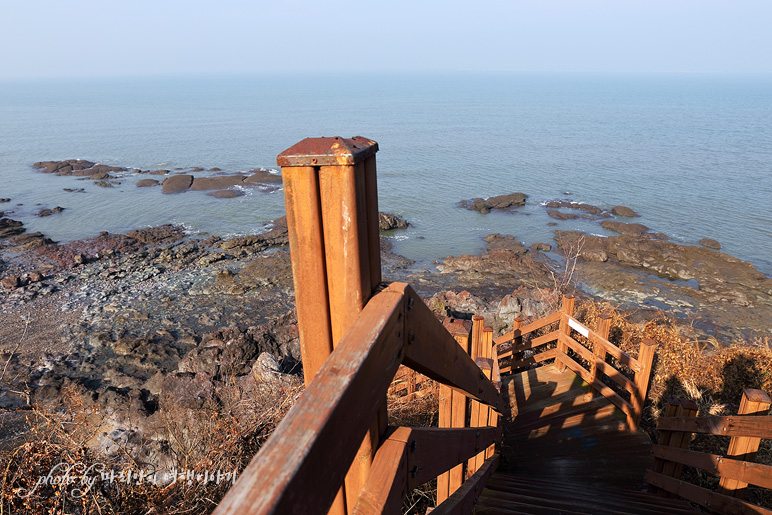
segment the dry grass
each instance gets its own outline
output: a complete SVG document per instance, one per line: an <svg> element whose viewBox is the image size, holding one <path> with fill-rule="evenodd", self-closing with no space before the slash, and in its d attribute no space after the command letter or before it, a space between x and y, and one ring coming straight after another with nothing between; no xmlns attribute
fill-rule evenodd
<svg viewBox="0 0 772 515"><path fill-rule="evenodd" d="M35 407L28 416L29 432L24 443L2 453L2 460L5 465L0 492L0 515L53 513L66 514L209 514L233 483L227 480L204 482L207 473L242 471L302 391L302 383L297 380L277 384L258 384L256 390L245 392L235 385L228 386L202 408L189 410L173 403L164 409L157 437L168 443L167 453L178 469L202 474L202 478L155 484L136 477L146 469L134 460L130 451L108 456L92 445L104 418L97 409L85 406L79 394L72 390L62 390L61 408ZM41 477L63 475L67 469L72 482L36 485ZM101 472L115 471L114 482L102 477ZM95 479L92 488L84 488L83 479ZM136 475L127 480L127 470Z"/></svg>
<svg viewBox="0 0 772 515"><path fill-rule="evenodd" d="M576 316L590 327L595 327L600 314L612 315L612 329L609 340L636 358L641 342L646 339L655 340L657 347L649 398L641 422L642 428L649 432L654 442L658 438L656 423L669 398L677 398L694 401L698 408L698 416L737 414L743 390L752 387L772 394L772 342L767 338L755 338L749 341L736 341L724 344L714 339L702 340L696 338L690 327L679 324L663 313L646 323L631 323L629 315L606 304L586 302L577 307ZM726 455L730 438L713 435L696 435L690 444L690 449L715 454ZM718 483L717 477L700 470L685 467L683 479L707 488L715 489ZM767 507L772 507L772 492L750 486L745 496L748 501ZM772 465L772 440L762 440L755 462Z"/></svg>

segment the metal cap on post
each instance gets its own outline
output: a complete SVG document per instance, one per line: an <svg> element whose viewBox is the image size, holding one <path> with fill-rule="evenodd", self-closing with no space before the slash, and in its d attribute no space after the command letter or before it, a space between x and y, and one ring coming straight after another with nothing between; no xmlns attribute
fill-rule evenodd
<svg viewBox="0 0 772 515"><path fill-rule="evenodd" d="M279 154L277 161L282 170L301 350L306 385L310 381L346 333L381 281L375 154L379 144L367 138L322 137L305 139ZM352 510L364 483L381 433L386 427L386 399L346 478L345 499L342 491L333 505L331 513L346 513L346 504Z"/></svg>

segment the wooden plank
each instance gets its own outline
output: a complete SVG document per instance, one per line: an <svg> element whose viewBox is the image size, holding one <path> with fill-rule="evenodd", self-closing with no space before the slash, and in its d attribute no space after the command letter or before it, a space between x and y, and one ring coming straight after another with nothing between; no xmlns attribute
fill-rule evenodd
<svg viewBox="0 0 772 515"><path fill-rule="evenodd" d="M770 399L766 392L756 389L746 389L743 393L738 415L760 415L769 413L770 405ZM731 439L727 454L728 457L737 457L738 459L750 462L754 461L760 444L760 438L740 437L735 437ZM726 478L722 478L719 487L721 492L738 498L743 498L747 482L737 481L733 479Z"/></svg>
<svg viewBox="0 0 772 515"><path fill-rule="evenodd" d="M569 316L566 321L566 325L569 320L587 330L589 336L587 336L591 343L599 345L610 355L635 372L639 371L641 367L637 360L610 342L600 334L598 332L586 327L577 320L571 316Z"/></svg>
<svg viewBox="0 0 772 515"><path fill-rule="evenodd" d="M633 413L631 405L610 388L599 381L589 385L595 388L605 397L628 416L628 422ZM555 361L560 360L564 365L569 368L589 384L589 372L576 361L564 354L558 354ZM633 430L638 429L630 427Z"/></svg>
<svg viewBox="0 0 772 515"><path fill-rule="evenodd" d="M723 456L660 445L652 445L653 453L656 458L677 462L685 465L701 469L717 476L765 488L772 489L772 466L728 458Z"/></svg>
<svg viewBox="0 0 772 515"><path fill-rule="evenodd" d="M512 364L508 367L506 371L513 370L517 370L521 368L541 362L546 360L555 358L557 350L554 348L543 352L517 362Z"/></svg>
<svg viewBox="0 0 772 515"><path fill-rule="evenodd" d="M743 515L747 514L760 515L772 515L772 511L743 501L739 499L716 492L649 470L646 472L645 481L659 488L706 507L715 512L727 515Z"/></svg>
<svg viewBox="0 0 772 515"><path fill-rule="evenodd" d="M765 439L772 438L772 416L746 416L738 415L736 416L696 417L682 417L660 418L657 425L659 430L684 431L705 434L709 434L729 436L754 437Z"/></svg>
<svg viewBox="0 0 772 515"><path fill-rule="evenodd" d="M533 339L530 341L512 348L499 354L499 360L511 356L515 353L533 349L549 343L557 339L560 333L557 330Z"/></svg>
<svg viewBox="0 0 772 515"><path fill-rule="evenodd" d="M556 322L560 320L561 316L561 312L555 312L543 318L526 325L519 329L517 329L498 337L494 339L494 344L499 345L510 341L518 337L523 336L529 333Z"/></svg>
<svg viewBox="0 0 772 515"><path fill-rule="evenodd" d="M404 500L407 494L408 471L407 458L408 451L404 442L390 440L386 439L380 446L373 461L370 473L353 510L348 511L355 515L364 515L399 514Z"/></svg>
<svg viewBox="0 0 772 515"><path fill-rule="evenodd" d="M485 484L496 468L498 463L499 454L485 461L484 465L472 476L451 496L432 511L432 515L466 515L471 513L476 500L482 492Z"/></svg>
<svg viewBox="0 0 772 515"><path fill-rule="evenodd" d="M439 428L450 428L452 420L452 391L448 386L440 385L439 411L438 424ZM447 472L438 476L437 487L437 497L439 503L450 495L449 486L450 473Z"/></svg>
<svg viewBox="0 0 772 515"><path fill-rule="evenodd" d="M324 234L325 255L328 286L333 347L342 339L371 295L375 286L371 282L371 277L364 163L360 162L350 166L320 166L319 171L319 183ZM376 418L372 429L363 440L346 478L345 493L348 507L354 505L367 478L369 467L378 445L379 430Z"/></svg>
<svg viewBox="0 0 772 515"><path fill-rule="evenodd" d="M370 283L374 289L382 280L381 273L380 242L379 219L376 163L376 156L372 155L364 161L365 189L365 194L366 208L369 262Z"/></svg>
<svg viewBox="0 0 772 515"><path fill-rule="evenodd" d="M253 459L214 512L218 515L231 514L303 513L322 515L327 512L362 441L378 411L380 402L399 366L404 350L404 296L398 288L405 285L393 284L390 288L376 295L368 304L295 405L287 414L257 455Z"/></svg>
<svg viewBox="0 0 772 515"><path fill-rule="evenodd" d="M333 349L327 288L326 267L324 256L324 243L318 177L314 167L283 167L282 173L294 287L305 384L309 384Z"/></svg>
<svg viewBox="0 0 772 515"><path fill-rule="evenodd" d="M484 376L469 355L462 349L415 292L407 285L405 290L408 300L405 329L408 336L404 361L406 365L434 380L466 393L467 395L491 406L501 413L505 408L505 404L492 382Z"/></svg>
<svg viewBox="0 0 772 515"><path fill-rule="evenodd" d="M691 441L692 433L688 432L672 432L668 445L672 447L686 449ZM678 408L676 412L676 416L681 417L695 417L698 411L696 404L692 401L680 400ZM665 462L660 473L664 475L680 479L683 467L683 464L672 462ZM659 496L669 496L664 490L659 492Z"/></svg>

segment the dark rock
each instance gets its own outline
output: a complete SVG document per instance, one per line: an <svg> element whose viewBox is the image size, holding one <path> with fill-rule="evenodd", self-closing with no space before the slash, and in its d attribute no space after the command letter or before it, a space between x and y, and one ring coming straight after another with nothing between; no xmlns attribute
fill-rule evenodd
<svg viewBox="0 0 772 515"><path fill-rule="evenodd" d="M63 189L65 192L74 193L81 193L85 192L85 189L83 188L65 188Z"/></svg>
<svg viewBox="0 0 772 515"><path fill-rule="evenodd" d="M165 169L160 169L162 170L158 170L152 171L149 173L152 175L167 175L171 172L170 171Z"/></svg>
<svg viewBox="0 0 772 515"><path fill-rule="evenodd" d="M625 217L640 217L637 213L630 208L625 206L614 206L610 211L615 215Z"/></svg>
<svg viewBox="0 0 772 515"><path fill-rule="evenodd" d="M7 276L0 280L0 284L4 287L9 290L14 290L22 285L21 278L18 276Z"/></svg>
<svg viewBox="0 0 772 515"><path fill-rule="evenodd" d="M217 172L222 170L221 169L217 167L212 167L214 168L210 168L209 171Z"/></svg>
<svg viewBox="0 0 772 515"><path fill-rule="evenodd" d="M41 281L45 278L44 274L38 271L34 271L29 273L29 281L32 283L37 283Z"/></svg>
<svg viewBox="0 0 772 515"><path fill-rule="evenodd" d="M396 229L405 229L410 225L407 221L401 217L397 215L390 214L379 212L379 231L386 231Z"/></svg>
<svg viewBox="0 0 772 515"><path fill-rule="evenodd" d="M716 250L720 250L722 248L720 243L717 241L713 239L707 238L702 238L699 243L703 246L712 249Z"/></svg>
<svg viewBox="0 0 772 515"><path fill-rule="evenodd" d="M0 198L0 203L4 203L9 202L12 200L9 198Z"/></svg>
<svg viewBox="0 0 772 515"><path fill-rule="evenodd" d="M144 244L152 245L175 242L185 237L184 229L182 227L169 224L138 230L134 230L127 233L128 237L136 240Z"/></svg>
<svg viewBox="0 0 772 515"><path fill-rule="evenodd" d="M55 207L54 207L52 211L55 213L61 213L64 209L63 207L59 206Z"/></svg>
<svg viewBox="0 0 772 515"><path fill-rule="evenodd" d="M152 179L142 179L136 182L136 187L151 187L160 185L159 181Z"/></svg>
<svg viewBox="0 0 772 515"><path fill-rule="evenodd" d="M600 221L600 225L605 229L613 231L622 234L632 236L641 236L645 234L649 231L648 227L642 224L632 223L626 223L608 220Z"/></svg>
<svg viewBox="0 0 772 515"><path fill-rule="evenodd" d="M566 220L579 219L580 215L573 213L566 213L548 208L547 212L550 217L554 219L561 220Z"/></svg>
<svg viewBox="0 0 772 515"><path fill-rule="evenodd" d="M530 250L531 249L536 251L549 252L552 250L552 246L550 244L544 243L535 243L530 246Z"/></svg>
<svg viewBox="0 0 772 515"><path fill-rule="evenodd" d="M489 253L496 250L504 250L518 254L525 254L528 250L523 246L522 242L517 241L514 236L495 233L497 234L490 234L482 239L488 244L486 248Z"/></svg>
<svg viewBox="0 0 772 515"><path fill-rule="evenodd" d="M225 189L227 190L220 190L208 193L206 195L212 196L216 198L234 198L246 195L243 191L237 190Z"/></svg>
<svg viewBox="0 0 772 515"><path fill-rule="evenodd" d="M114 186L110 182L102 180L94 182L94 184L97 186L105 188L111 188Z"/></svg>
<svg viewBox="0 0 772 515"><path fill-rule="evenodd" d="M44 161L33 164L33 167L39 169L44 173L53 173L59 175L72 175L74 171L78 171L91 168L95 165L93 162L82 160L66 160L64 161Z"/></svg>
<svg viewBox="0 0 772 515"><path fill-rule="evenodd" d="M89 179L94 180L100 180L109 179L113 177L109 174L110 173L105 172L99 172L89 175Z"/></svg>
<svg viewBox="0 0 772 515"><path fill-rule="evenodd" d="M243 175L234 175L232 176L200 177L193 179L190 189L196 191L219 190L223 190L243 183L244 177Z"/></svg>
<svg viewBox="0 0 772 515"><path fill-rule="evenodd" d="M595 206L583 203L561 200L554 200L556 201L551 201L545 204L545 207L550 208L561 208L576 209L584 211L590 214L595 215L601 214L603 210Z"/></svg>
<svg viewBox="0 0 772 515"><path fill-rule="evenodd" d="M181 174L171 176L164 180L162 184L162 192L166 194L174 194L183 192L188 190L193 182L194 179L192 175Z"/></svg>
<svg viewBox="0 0 772 515"><path fill-rule="evenodd" d="M487 198L489 199L476 198L461 201L461 207L471 210L475 210L485 214L489 212L493 209L504 210L511 210L524 205L528 196L522 193L514 193L510 194Z"/></svg>
<svg viewBox="0 0 772 515"><path fill-rule="evenodd" d="M19 221L7 218L0 218L0 238L7 238L11 236L20 234L25 232L26 229L23 228L23 223Z"/></svg>
<svg viewBox="0 0 772 515"><path fill-rule="evenodd" d="M282 179L281 175L271 172L267 170L251 170L248 176L244 178L244 184L253 184L257 183L264 184L282 184Z"/></svg>
<svg viewBox="0 0 772 515"><path fill-rule="evenodd" d="M42 209L36 213L36 216L40 217L44 217L51 216L53 213L54 212L50 209Z"/></svg>

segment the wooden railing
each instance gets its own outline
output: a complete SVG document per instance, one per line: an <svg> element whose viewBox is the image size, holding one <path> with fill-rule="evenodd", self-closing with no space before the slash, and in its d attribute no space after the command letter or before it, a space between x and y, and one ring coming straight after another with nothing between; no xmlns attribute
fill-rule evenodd
<svg viewBox="0 0 772 515"><path fill-rule="evenodd" d="M573 318L574 297L566 294L563 298L561 310L524 326L522 319L515 319L513 331L494 339L494 344L499 348L498 359L507 361L501 368L501 374L512 373L543 364L553 360L556 367L562 370L569 368L589 384L593 393L599 393L608 399L624 413L631 430L636 430L643 412L643 406L648 390L656 344L650 340L643 341L639 349L638 358L634 358L608 341L611 319L601 315L597 329L592 330ZM539 330L548 331L544 334L524 341L525 337ZM580 343L575 335L580 335L587 344ZM624 373L626 368L633 377L629 377Z"/></svg>
<svg viewBox="0 0 772 515"><path fill-rule="evenodd" d="M655 468L646 472L646 481L662 496L676 495L703 506L716 513L748 513L772 515L772 511L752 504L743 500L748 484L772 490L772 466L753 463L762 438L772 439L772 416L768 415L770 407L770 398L764 391L748 389L744 391L738 416L723 416L697 417L697 408L695 404L672 399L657 424L660 433L659 444L654 446ZM727 455L723 456L688 450L693 433L720 435L730 438ZM693 467L720 478L718 492L680 480L683 466Z"/></svg>
<svg viewBox="0 0 772 515"><path fill-rule="evenodd" d="M277 160L282 167L300 339L306 389L219 505L215 514L349 514L398 513L408 491L466 463L469 478L443 498L433 513L468 513L499 459L493 446L502 439L497 414L503 412L502 397L491 379L494 369L490 362L491 338L474 353L457 342L410 287L403 283L381 284L375 163L376 142L359 138L321 138L305 140L282 153ZM478 414L460 424L431 428L386 427L386 394L401 364L444 385L455 399L473 399L472 412ZM478 365L473 358L488 355Z"/></svg>

